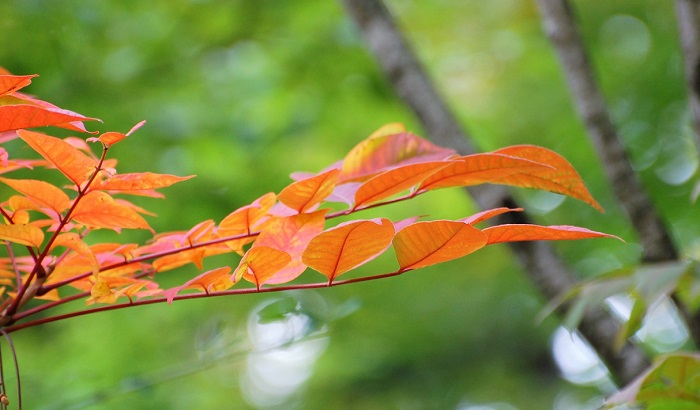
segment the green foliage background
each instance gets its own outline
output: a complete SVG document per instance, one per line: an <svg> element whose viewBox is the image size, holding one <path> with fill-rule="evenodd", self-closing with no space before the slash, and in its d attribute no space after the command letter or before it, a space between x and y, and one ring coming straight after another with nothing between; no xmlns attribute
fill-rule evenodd
<svg viewBox="0 0 700 410"><path fill-rule="evenodd" d="M158 231L185 229L207 218L217 220L268 191L280 191L294 170L317 171L340 158L356 143L384 123L400 121L420 135L421 128L384 79L339 2L295 1L289 2L162 0L147 1L7 0L0 3L0 64L15 74L40 74L28 91L62 107L104 120L104 124L89 124L90 129L124 132L143 118L148 124L112 151L121 172L151 171L199 176L166 191L166 201L146 200L138 202L159 215L148 222ZM562 402L584 402L598 394L594 388L576 387L560 379L550 354L549 339L557 324L553 317L536 324L536 316L545 303L501 245L454 262L391 279L308 293L332 307L351 302L361 307L347 316L317 325L328 344L307 383L277 407L370 409L469 408L469 404L490 404L496 409L568 408ZM598 240L556 245L583 278L635 263L640 251L573 110L558 65L540 27L534 4L519 0L421 2L402 0L389 3L436 83L480 147L486 151L511 144L532 143L552 148L571 160L607 211L603 216L581 203L538 192L516 191L526 205L544 224L576 224L622 236L629 244ZM244 332L253 308L284 295L252 295L175 303L82 317L25 331L14 336L20 360L25 404L30 409L103 408L247 408L239 384L247 362L245 353L224 356L219 365L177 378L182 369L199 369L204 351L226 352L243 346ZM644 182L685 252L697 252L698 213L689 201L698 160L692 149L682 76L682 62L671 3L648 0L600 1L574 1L609 104ZM459 218L476 211L470 200L458 191L438 192L389 209L372 212L396 218L427 214L434 218ZM357 271L357 275L390 271L395 265L388 257ZM182 283L193 268L170 273L173 283ZM209 348L200 346L207 331L220 336ZM146 240L144 233L128 233L129 238ZM323 279L309 271L307 280Z"/></svg>

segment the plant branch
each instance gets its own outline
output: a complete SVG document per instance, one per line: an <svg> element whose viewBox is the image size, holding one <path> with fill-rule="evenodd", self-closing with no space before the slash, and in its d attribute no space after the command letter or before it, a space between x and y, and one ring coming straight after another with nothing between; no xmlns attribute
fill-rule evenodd
<svg viewBox="0 0 700 410"><path fill-rule="evenodd" d="M2 314L3 325L12 321L17 309L24 305L27 301L31 300L41 288L47 278L47 274L42 265L43 261L49 254L53 243L70 220L72 212L74 211L81 198L85 196L91 185L101 170L108 150L108 146L103 146L102 154L94 171L83 187L77 186L78 193L73 203L64 216L61 218L57 227L53 234L47 242L43 250L35 260L34 267L23 285L19 287L17 295L13 301ZM36 281L33 280L36 276Z"/></svg>
<svg viewBox="0 0 700 410"><path fill-rule="evenodd" d="M700 0L676 0L676 6L677 16L681 43L684 57L686 81L689 103L693 118L693 126L696 145L696 150L700 151ZM691 334L695 335L696 344L700 347L700 313L700 309L693 313L687 311L687 309L682 309L683 313L690 318L689 323L691 330Z"/></svg>
<svg viewBox="0 0 700 410"><path fill-rule="evenodd" d="M565 73L572 96L578 112L586 128L620 203L627 213L643 247L642 262L665 262L678 260L678 252L669 233L633 169L631 163L612 120L590 64L588 55L577 26L572 8L567 0L536 0L542 15L545 30L556 51ZM678 10L690 15L680 17L681 32L690 38L683 40L685 45L692 50L686 50L686 67L690 64L695 64L694 73L689 74L691 90L691 108L695 110L698 86L696 79L699 49L698 34L698 1L678 1ZM700 315L693 316L675 295L671 295L688 326L693 340L700 346Z"/></svg>
<svg viewBox="0 0 700 410"><path fill-rule="evenodd" d="M452 148L464 155L476 152L454 115L434 87L415 55L398 29L391 14L380 0L343 0L346 8L368 43L370 49L397 93L411 109L421 122L429 138L439 145ZM638 347L628 342L619 355L613 348L618 325L609 315L597 310L590 310L585 314L579 330L597 350L602 359L608 366L614 379L625 384L641 373L649 365L645 355ZM511 248L531 279L548 300L552 300L575 285L575 275L565 266L551 244L542 242L520 242L511 244ZM481 185L468 189L482 210L503 206L517 208L517 203L503 187ZM519 217L504 215L499 219L505 223L515 223L512 218L528 218L521 213ZM563 313L566 306L561 306L558 313Z"/></svg>
<svg viewBox="0 0 700 410"><path fill-rule="evenodd" d="M655 208L633 169L627 153L614 126L605 102L596 80L570 5L567 0L537 0L546 33L554 47L564 71L577 110L586 128L619 201L627 213L638 235L643 248L643 262L659 262L675 260L679 256L667 230L658 215Z"/></svg>
<svg viewBox="0 0 700 410"><path fill-rule="evenodd" d="M696 149L700 149L700 0L676 0L676 9L679 28L680 39L683 51L687 89L690 108L693 118L693 125L696 145Z"/></svg>
<svg viewBox="0 0 700 410"><path fill-rule="evenodd" d="M217 292L206 292L175 295L172 300L179 300L196 299L220 296L227 296L260 293L267 293L293 290L326 288L392 277L401 275L411 270L398 270L392 272L356 278L338 281L334 281L330 283L326 281L313 283L270 287L264 288L265 287L242 288ZM163 303L167 303L168 299L164 297L146 299L102 306L94 308L47 317L27 322L6 327L3 331L9 334L22 329L44 324L95 313L139 306Z"/></svg>

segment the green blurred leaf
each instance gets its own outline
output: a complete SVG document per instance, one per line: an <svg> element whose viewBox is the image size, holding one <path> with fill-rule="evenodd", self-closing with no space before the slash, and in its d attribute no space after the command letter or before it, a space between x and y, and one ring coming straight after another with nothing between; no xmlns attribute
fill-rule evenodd
<svg viewBox="0 0 700 410"><path fill-rule="evenodd" d="M665 356L657 360L650 369L608 400L608 408L624 404L640 404L646 409L668 410L673 409L695 409L700 407L700 353L684 353Z"/></svg>

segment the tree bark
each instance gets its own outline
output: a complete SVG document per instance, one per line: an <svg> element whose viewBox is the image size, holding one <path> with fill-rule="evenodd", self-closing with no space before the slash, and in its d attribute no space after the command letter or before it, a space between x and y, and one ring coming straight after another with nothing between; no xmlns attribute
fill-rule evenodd
<svg viewBox="0 0 700 410"><path fill-rule="evenodd" d="M463 155L476 152L456 118L434 87L415 55L398 29L392 16L381 0L343 0L344 5L364 36L373 54L397 93L418 117L428 137L437 144L455 149ZM617 326L612 318L599 308L587 311L579 328L582 334L597 351L609 368L614 379L625 385L643 371L649 364L643 352L635 345L627 343L620 354L613 349ZM547 299L552 300L570 289L576 284L575 276L565 265L549 242L519 242L511 244L511 248L531 279ZM481 185L469 190L480 207L486 209L502 206L517 207L516 202L503 187ZM529 223L529 217L522 213L510 213L501 218L500 223ZM561 306L558 313L563 313L567 306Z"/></svg>
<svg viewBox="0 0 700 410"><path fill-rule="evenodd" d="M680 38L684 57L686 81L689 103L693 119L693 126L696 144L696 148L700 150L700 0L676 0L676 8Z"/></svg>
<svg viewBox="0 0 700 410"><path fill-rule="evenodd" d="M556 51L565 73L570 90L578 112L601 159L619 202L626 211L638 235L643 248L642 263L676 261L680 258L669 232L661 220L654 206L633 169L630 160L614 126L592 70L586 50L576 24L573 11L568 0L536 0L542 16L544 28ZM686 54L686 67L690 66L689 82L691 90L691 109L700 109L698 94L699 81L698 59L700 55L700 32L697 27L700 16L700 3L696 0L678 0L679 19ZM693 315L674 293L672 297L685 321L693 340L700 346L700 314Z"/></svg>

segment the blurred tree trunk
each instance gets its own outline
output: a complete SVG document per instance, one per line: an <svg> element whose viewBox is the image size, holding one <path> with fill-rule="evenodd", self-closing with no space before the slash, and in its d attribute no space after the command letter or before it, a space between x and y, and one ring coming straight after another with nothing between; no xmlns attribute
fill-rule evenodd
<svg viewBox="0 0 700 410"><path fill-rule="evenodd" d="M421 122L428 137L437 144L453 148L463 155L476 152L467 135L434 87L415 55L398 29L393 18L381 0L343 0L348 11L368 42L369 47L397 93L412 110ZM650 364L638 346L627 342L619 352L614 348L618 325L602 308L602 307L587 310L579 327L580 332L589 342L608 366L614 380L625 385L643 371ZM548 300L553 300L571 289L576 283L575 276L563 262L552 246L546 242L519 242L511 244L511 249L532 280ZM502 187L480 186L469 191L482 208L491 208L499 206L518 207L515 199ZM659 250L655 249L648 256L651 260L662 259L676 254L672 245L663 245ZM529 215L512 213L502 218L500 223L529 223ZM624 151L618 148L610 160L617 161L625 158ZM644 226L657 224L658 219L652 213L652 217L644 218ZM631 208L635 216L644 209ZM624 175L628 177L624 163L621 168ZM560 314L566 310L566 305L559 307ZM671 243L657 234L656 239Z"/></svg>

